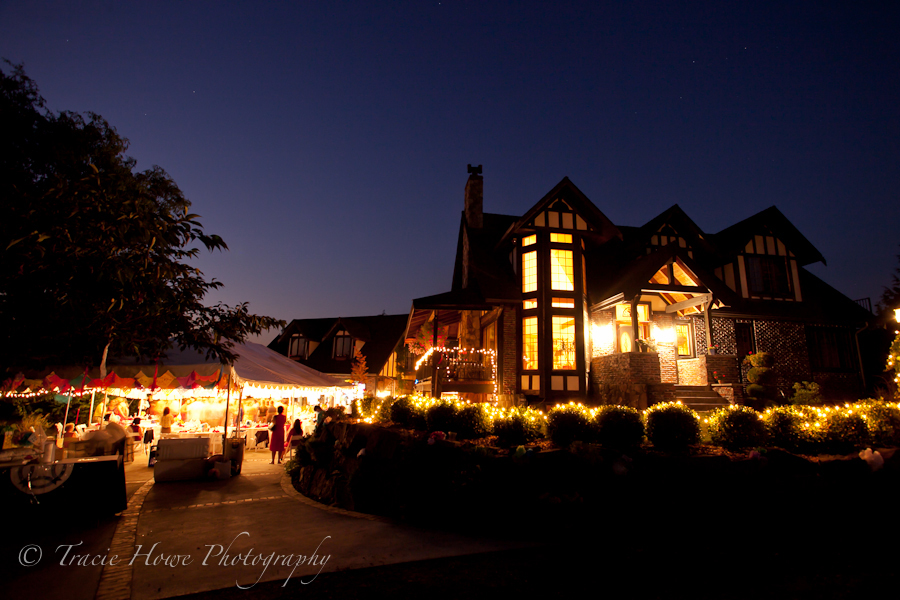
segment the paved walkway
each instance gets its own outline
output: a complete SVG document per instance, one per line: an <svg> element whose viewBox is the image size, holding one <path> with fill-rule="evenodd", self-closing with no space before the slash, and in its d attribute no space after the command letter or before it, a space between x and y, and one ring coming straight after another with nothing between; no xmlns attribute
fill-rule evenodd
<svg viewBox="0 0 900 600"><path fill-rule="evenodd" d="M147 600L227 588L250 589L263 582L279 582L298 591L315 584L317 574L413 561L458 556L521 547L521 543L482 539L403 526L384 519L323 506L300 496L290 485L281 465L269 465L269 453L246 453L242 475L228 480L154 483L145 461L125 466L130 508L114 519L69 528L57 534L47 530L29 542L43 546L46 559L34 568L23 568L18 563L19 539L16 548L5 548L3 560L15 564L11 591L49 598L115 600ZM57 545L79 543L84 553L96 556L120 556L119 564L86 566L60 565Z"/></svg>

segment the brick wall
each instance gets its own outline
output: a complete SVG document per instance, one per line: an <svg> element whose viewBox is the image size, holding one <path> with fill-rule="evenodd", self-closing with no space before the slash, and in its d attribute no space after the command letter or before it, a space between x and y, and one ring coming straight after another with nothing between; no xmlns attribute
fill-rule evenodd
<svg viewBox="0 0 900 600"><path fill-rule="evenodd" d="M678 374L678 383L681 385L708 385L705 357L705 355L700 357L692 359L680 359L677 364Z"/></svg>
<svg viewBox="0 0 900 600"><path fill-rule="evenodd" d="M502 346L499 350L500 354L498 377L501 379L498 383L498 391L501 395L514 396L517 388L518 357L517 346L517 315L514 307L504 307L498 326L502 332Z"/></svg>
<svg viewBox="0 0 900 600"><path fill-rule="evenodd" d="M744 404L743 385L739 384L713 384L713 390L729 402L729 404Z"/></svg>
<svg viewBox="0 0 900 600"><path fill-rule="evenodd" d="M665 383L678 383L677 350L676 344L674 339L669 342L662 342L657 339L657 343L660 366L660 371L661 381ZM651 313L651 336L657 338L660 330L665 331L674 331L674 315L665 313Z"/></svg>
<svg viewBox="0 0 900 600"><path fill-rule="evenodd" d="M648 406L659 403L672 402L676 400L675 385L671 383L660 383L660 384L647 385L648 391Z"/></svg>
<svg viewBox="0 0 900 600"><path fill-rule="evenodd" d="M616 350L616 337L614 320L616 315L614 310L598 311L591 314L592 330L592 358L614 354Z"/></svg>
<svg viewBox="0 0 900 600"><path fill-rule="evenodd" d="M812 373L810 366L806 335L804 324L786 321L752 320L744 319L712 318L714 343L719 345L718 354L736 354L735 323L751 323L758 352L768 352L773 355L775 376L772 385L777 389L776 394L789 399L793 394L793 383L803 381L814 381L822 386L824 396L828 399L854 399L861 391L861 382L857 373ZM694 329L699 354L705 354L705 325L702 318L694 318ZM745 382L746 373L751 367L734 365L734 370L741 369L741 377L732 380L730 374L726 378L726 382ZM718 363L713 369L730 372L731 366L723 363L720 370Z"/></svg>
<svg viewBox="0 0 900 600"><path fill-rule="evenodd" d="M636 384L622 383L614 384L604 383L594 387L596 391L594 399L601 404L614 404L624 406L629 406L641 410L647 408L648 404L648 396L647 389L649 386L645 384Z"/></svg>

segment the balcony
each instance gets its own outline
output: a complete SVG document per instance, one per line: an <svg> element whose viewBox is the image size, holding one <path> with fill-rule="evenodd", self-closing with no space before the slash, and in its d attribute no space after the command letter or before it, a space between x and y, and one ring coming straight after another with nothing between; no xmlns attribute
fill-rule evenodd
<svg viewBox="0 0 900 600"><path fill-rule="evenodd" d="M433 352L429 350L419 363L419 367L416 372L417 390L428 393L432 391L431 380L433 369L433 361L437 356L437 386L433 392L438 396L443 392L452 392L482 394L496 394L496 360L493 352L475 349L439 348Z"/></svg>

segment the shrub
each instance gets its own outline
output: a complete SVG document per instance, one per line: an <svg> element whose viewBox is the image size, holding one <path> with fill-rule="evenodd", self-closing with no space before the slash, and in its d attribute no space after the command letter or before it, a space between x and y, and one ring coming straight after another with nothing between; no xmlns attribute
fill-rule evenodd
<svg viewBox="0 0 900 600"><path fill-rule="evenodd" d="M786 449L794 449L798 447L802 438L801 413L793 407L783 406L770 409L763 414L762 421L765 426L769 443L774 446Z"/></svg>
<svg viewBox="0 0 900 600"><path fill-rule="evenodd" d="M865 448L869 441L869 434L866 421L858 411L852 412L836 411L827 416L824 423L822 435L822 441L826 444L826 449L838 453L848 453L860 449Z"/></svg>
<svg viewBox="0 0 900 600"><path fill-rule="evenodd" d="M491 432L491 419L484 405L479 403L465 405L458 411L457 416L458 425L456 430L460 439L470 439L483 437Z"/></svg>
<svg viewBox="0 0 900 600"><path fill-rule="evenodd" d="M517 446L531 442L541 437L544 420L543 416L540 412L530 409L514 408L494 418L493 423L493 430L497 438L497 443L502 446Z"/></svg>
<svg viewBox="0 0 900 600"><path fill-rule="evenodd" d="M549 412L547 426L548 436L558 447L566 447L574 441L587 441L590 437L589 420L582 406L571 403L564 405L557 405Z"/></svg>
<svg viewBox="0 0 900 600"><path fill-rule="evenodd" d="M762 445L766 440L766 427L758 412L749 407L733 405L727 408L721 408L714 411L708 418L709 431L712 442L729 450L735 450Z"/></svg>
<svg viewBox="0 0 900 600"><path fill-rule="evenodd" d="M374 416L375 409L377 405L375 396L365 396L365 397L355 402L359 407L358 412L362 418L366 418Z"/></svg>
<svg viewBox="0 0 900 600"><path fill-rule="evenodd" d="M335 422L344 419L346 415L343 407L333 407L325 410L325 417L331 417L332 422Z"/></svg>
<svg viewBox="0 0 900 600"><path fill-rule="evenodd" d="M392 421L392 416L391 409L396 400L392 397L388 397L383 399L377 409L377 413L375 415L374 421L378 423L387 423Z"/></svg>
<svg viewBox="0 0 900 600"><path fill-rule="evenodd" d="M699 417L696 412L679 402L656 404L646 410L646 433L650 442L659 449L677 451L686 449L689 445L698 443L700 439L700 430Z"/></svg>
<svg viewBox="0 0 900 600"><path fill-rule="evenodd" d="M764 367L753 367L748 371L746 376L748 381L753 384L766 385L771 377L771 372L770 368Z"/></svg>
<svg viewBox="0 0 900 600"><path fill-rule="evenodd" d="M436 402L426 409L425 418L428 431L444 431L442 432L454 431L457 426L457 408L454 403L445 400Z"/></svg>
<svg viewBox="0 0 900 600"><path fill-rule="evenodd" d="M820 393L820 386L814 382L802 381L804 382L796 382L792 385L794 393L790 401L793 405L822 405L822 399Z"/></svg>
<svg viewBox="0 0 900 600"><path fill-rule="evenodd" d="M630 449L640 446L644 437L644 425L640 412L633 408L616 405L607 405L600 408L590 424L594 427L596 441L606 447L616 449Z"/></svg>
<svg viewBox="0 0 900 600"><path fill-rule="evenodd" d="M391 421L402 426L411 426L412 422L413 414L415 410L415 406L411 400L407 397L403 397L396 400L391 406Z"/></svg>
<svg viewBox="0 0 900 600"><path fill-rule="evenodd" d="M760 352L755 354L751 354L744 360L754 367L758 367L771 368L774 363L774 358L772 354L768 352Z"/></svg>
<svg viewBox="0 0 900 600"><path fill-rule="evenodd" d="M866 418L871 443L880 446L900 446L900 407L880 402L868 401L861 409Z"/></svg>

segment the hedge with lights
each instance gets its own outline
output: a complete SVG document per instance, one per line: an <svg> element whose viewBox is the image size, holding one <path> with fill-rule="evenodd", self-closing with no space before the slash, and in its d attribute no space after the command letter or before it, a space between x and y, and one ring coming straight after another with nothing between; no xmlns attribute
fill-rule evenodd
<svg viewBox="0 0 900 600"><path fill-rule="evenodd" d="M700 418L697 413L680 402L675 402L655 404L644 411L646 426L646 434L649 441L657 448L670 451L681 451L686 450L688 446L698 444L700 440Z"/></svg>
<svg viewBox="0 0 900 600"><path fill-rule="evenodd" d="M637 410L631 407L615 405L600 406L594 416L591 424L594 430L595 439L598 443L607 448L625 450L639 447L644 440L644 425L641 413Z"/></svg>
<svg viewBox="0 0 900 600"><path fill-rule="evenodd" d="M733 405L729 407L717 409L711 413L707 419L708 429L712 443L730 450L734 450L762 446L767 440L767 430L761 414L749 407Z"/></svg>
<svg viewBox="0 0 900 600"><path fill-rule="evenodd" d="M397 398L370 398L357 401L356 410L364 422L373 423L393 422L404 427L457 433L461 440L495 434L500 446L514 446L531 442L546 437L562 448L574 441L597 442L607 447L621 449L638 445L646 427L647 438L653 446L665 450L685 450L689 445L699 443L700 417L687 406L677 402L654 405L641 413L631 408L616 406L589 407L574 403L554 406L547 414L537 409L514 408L506 409L458 400L439 400L416 395ZM869 399L841 406L792 405L770 408L762 412L743 406L733 406L715 411L705 418L713 443L730 450L766 445L804 453L847 453L871 446L900 446L900 403ZM638 418L642 416L644 425L639 428Z"/></svg>

